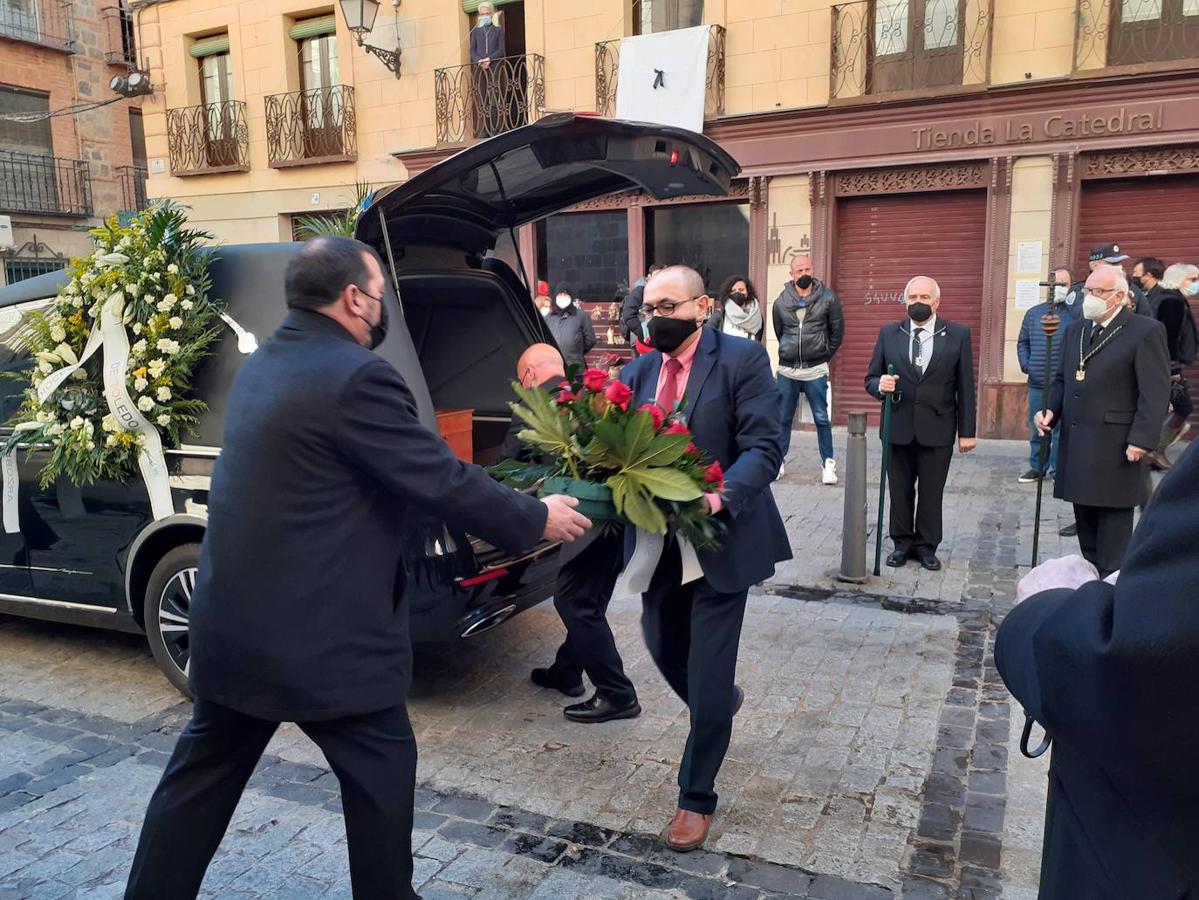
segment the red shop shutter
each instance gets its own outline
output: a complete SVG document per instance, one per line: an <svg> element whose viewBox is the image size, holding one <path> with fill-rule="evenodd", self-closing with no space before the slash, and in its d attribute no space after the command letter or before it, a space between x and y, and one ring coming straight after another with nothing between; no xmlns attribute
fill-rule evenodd
<svg viewBox="0 0 1199 900"><path fill-rule="evenodd" d="M1106 243L1116 243L1131 258L1122 265L1130 275L1137 258L1151 255L1162 259L1166 266L1180 261L1199 265L1199 175L1144 177L1132 180L1086 181L1083 185L1079 220L1078 259L1073 274L1076 280L1084 280L1089 270L1088 261L1091 248ZM1189 368L1186 374L1194 397L1199 394L1199 364ZM1196 311L1199 304L1192 302L1192 312ZM1191 421L1199 423L1199 413Z"/></svg>
<svg viewBox="0 0 1199 900"><path fill-rule="evenodd" d="M845 340L833 362L833 411L835 424L844 424L850 411L869 410L871 423L877 420L879 405L863 389L865 373L881 327L900 318L903 289L910 277L927 275L937 279L943 297L937 314L971 329L976 382L982 313L983 266L985 257L986 195L984 191L952 191L874 197L846 198L839 201L834 256L836 290L842 302L846 324Z"/></svg>

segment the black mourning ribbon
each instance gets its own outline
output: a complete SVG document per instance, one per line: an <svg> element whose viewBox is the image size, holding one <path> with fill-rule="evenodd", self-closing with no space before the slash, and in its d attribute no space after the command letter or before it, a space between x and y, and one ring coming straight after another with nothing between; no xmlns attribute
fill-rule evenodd
<svg viewBox="0 0 1199 900"><path fill-rule="evenodd" d="M656 76L651 89L656 89L660 87L665 87L664 80L664 70L654 69Z"/></svg>

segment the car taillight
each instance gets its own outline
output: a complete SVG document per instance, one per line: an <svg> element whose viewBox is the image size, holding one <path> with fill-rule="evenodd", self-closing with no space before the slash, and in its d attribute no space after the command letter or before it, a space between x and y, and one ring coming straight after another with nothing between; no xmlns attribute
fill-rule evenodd
<svg viewBox="0 0 1199 900"><path fill-rule="evenodd" d="M458 586L462 588L468 588L500 578L509 573L507 568L500 568L486 572L476 576L458 581Z"/></svg>
<svg viewBox="0 0 1199 900"><path fill-rule="evenodd" d="M677 165L679 161L679 153L677 149L671 151L669 162L671 166Z"/></svg>

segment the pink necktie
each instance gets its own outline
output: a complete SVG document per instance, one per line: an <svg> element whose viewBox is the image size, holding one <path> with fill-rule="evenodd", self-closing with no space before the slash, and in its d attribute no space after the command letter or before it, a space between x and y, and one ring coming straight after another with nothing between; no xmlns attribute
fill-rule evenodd
<svg viewBox="0 0 1199 900"><path fill-rule="evenodd" d="M667 357L665 364L666 375L657 399L658 404L668 413L673 411L679 399L679 376L682 370L682 364L676 359Z"/></svg>

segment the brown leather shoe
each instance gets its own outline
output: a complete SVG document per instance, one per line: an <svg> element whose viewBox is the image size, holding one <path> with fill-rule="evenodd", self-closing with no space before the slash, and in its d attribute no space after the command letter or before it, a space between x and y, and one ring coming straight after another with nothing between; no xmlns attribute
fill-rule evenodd
<svg viewBox="0 0 1199 900"><path fill-rule="evenodd" d="M707 837L711 826L712 816L679 808L664 834L664 841L671 849L682 852L694 850L703 844Z"/></svg>
<svg viewBox="0 0 1199 900"><path fill-rule="evenodd" d="M1162 472L1168 471L1173 467L1165 454L1160 451L1154 451L1147 454L1149 465L1153 471Z"/></svg>

